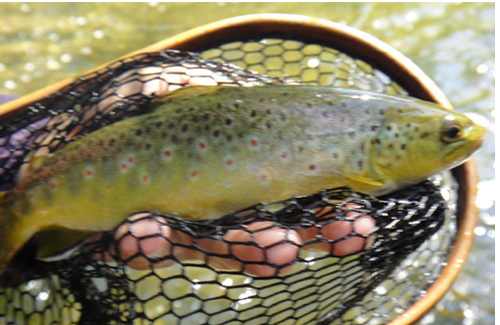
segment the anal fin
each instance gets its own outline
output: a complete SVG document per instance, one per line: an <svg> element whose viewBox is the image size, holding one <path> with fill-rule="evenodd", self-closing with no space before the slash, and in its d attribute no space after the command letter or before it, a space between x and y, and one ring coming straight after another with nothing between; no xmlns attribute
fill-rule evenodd
<svg viewBox="0 0 500 325"><path fill-rule="evenodd" d="M66 258L82 243L96 232L90 230L66 227L57 225L53 225L44 228L37 233L35 240L37 244L36 258L46 261L54 261Z"/></svg>

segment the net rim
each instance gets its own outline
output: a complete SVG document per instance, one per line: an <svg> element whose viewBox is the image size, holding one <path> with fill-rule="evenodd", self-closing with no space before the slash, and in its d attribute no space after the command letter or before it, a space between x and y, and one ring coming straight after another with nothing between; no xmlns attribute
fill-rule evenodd
<svg viewBox="0 0 500 325"><path fill-rule="evenodd" d="M174 49L195 51L208 48L218 42L237 41L244 34L246 38L271 37L275 35L286 35L292 39L296 38L313 39L360 58L365 59L401 84L412 96L435 102L449 109L453 109L450 103L438 86L417 66L402 54L387 44L364 32L344 25L326 20L291 14L253 14L226 19L205 25L174 36L128 54L83 73L85 75L99 70L117 61L143 53ZM430 286L425 296L417 301L402 314L387 324L389 325L401 325L412 324L424 316L445 294L457 277L469 254L474 237L474 229L478 221L478 209L474 204L477 193L478 178L476 165L473 159L454 169L453 173L459 184L458 201L460 205L457 214L460 221L455 244L441 273L434 283ZM0 105L0 121L5 121L24 110L31 104L59 90L75 81L78 77L66 79L2 105Z"/></svg>

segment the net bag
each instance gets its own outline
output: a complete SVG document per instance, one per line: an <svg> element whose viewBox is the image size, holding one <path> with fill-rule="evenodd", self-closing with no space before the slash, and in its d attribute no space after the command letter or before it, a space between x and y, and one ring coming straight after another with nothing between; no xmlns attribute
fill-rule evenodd
<svg viewBox="0 0 500 325"><path fill-rule="evenodd" d="M33 248L28 244L10 265L19 272L10 272L6 281L11 287L0 290L0 324L385 324L396 318L426 294L426 290L438 277L453 246L457 230L457 183L449 172L386 197L375 198L353 192L346 188L325 190L314 195L256 205L214 221L190 221L145 210L128 217L120 227L95 237L64 260L53 262L44 262L31 258ZM253 86L306 83L368 89L382 92L406 94L405 90L383 73L366 62L321 44L281 38L259 38L224 44L202 51L202 55L171 50L147 52L121 59L77 79L45 97L38 98L14 113L5 115L0 127L0 177L3 191L11 188L31 157L53 152L89 133L117 121L141 114L149 101L164 92L195 85L214 86ZM270 228L278 228L286 235L272 246L287 244L297 247L298 255L291 263L276 265L269 262L264 252L272 247L260 247L254 239ZM135 255L125 258L120 254L122 242L131 238L139 243L160 237L170 249L153 258L139 249ZM133 225L145 220L170 229L175 236L165 236L162 231L143 237L136 237ZM369 233L360 233L356 228L356 220L368 216L376 221L376 229ZM235 253L238 246L262 252L262 258L250 261ZM291 231L308 232L310 239L298 245L290 236ZM241 242L227 241L228 234L236 231L247 235L248 240ZM325 230L334 227L348 229L336 238L324 236ZM357 249L345 250L347 242L357 242ZM266 276L255 276L253 269L266 270ZM220 247L214 251L206 242L219 242Z"/></svg>

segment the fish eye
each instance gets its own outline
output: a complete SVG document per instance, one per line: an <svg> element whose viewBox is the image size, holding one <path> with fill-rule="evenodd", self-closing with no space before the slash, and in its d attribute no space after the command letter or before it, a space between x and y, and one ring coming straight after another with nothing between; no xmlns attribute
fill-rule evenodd
<svg viewBox="0 0 500 325"><path fill-rule="evenodd" d="M446 143L450 143L458 141L462 139L462 126L456 123L445 123L442 130L441 135L441 140Z"/></svg>

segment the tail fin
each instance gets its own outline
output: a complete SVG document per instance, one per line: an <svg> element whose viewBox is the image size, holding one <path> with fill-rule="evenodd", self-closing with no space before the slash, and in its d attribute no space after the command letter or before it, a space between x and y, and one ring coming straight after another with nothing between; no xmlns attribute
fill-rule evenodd
<svg viewBox="0 0 500 325"><path fill-rule="evenodd" d="M0 287L4 287L11 284L5 282L5 273L9 266L12 259L23 246L28 241L32 234L27 231L32 229L18 229L14 223L14 220L10 216L6 207L5 201L7 192L1 192L0 195Z"/></svg>

